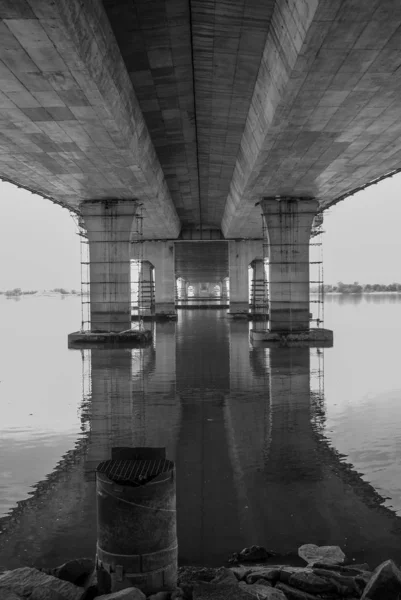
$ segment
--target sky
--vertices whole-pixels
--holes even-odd
[[[0,181],[0,254],[2,258],[0,272],[0,291],[17,287],[40,290],[59,287],[80,289],[80,245],[75,223],[67,210],[27,191]],[[381,283],[401,282],[401,174],[379,183],[343,201],[324,213],[323,253],[324,257],[324,282],[331,285],[338,282]]]

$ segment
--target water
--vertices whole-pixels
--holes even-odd
[[[400,542],[401,481],[399,416],[401,409],[401,376],[398,363],[401,297],[392,295],[358,297],[327,296],[325,326],[334,329],[334,348],[325,350],[253,348],[249,343],[247,322],[227,320],[225,310],[180,310],[178,323],[156,324],[153,345],[143,350],[95,350],[84,352],[67,350],[67,333],[77,329],[80,318],[79,298],[24,298],[18,302],[0,297],[0,382],[2,415],[0,447],[0,565],[15,567],[28,564],[53,566],[76,556],[93,555],[96,541],[96,499],[93,470],[100,460],[109,458],[112,446],[166,446],[168,457],[176,461],[178,534],[181,564],[222,564],[234,552],[252,544],[265,545],[291,560],[302,543],[339,544],[350,558],[375,564],[389,557],[398,558]]]

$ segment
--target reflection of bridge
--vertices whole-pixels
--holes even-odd
[[[5,552],[16,555],[23,539],[35,564],[45,564],[39,553],[49,549],[62,547],[74,557],[84,522],[88,552],[95,543],[95,499],[92,472],[98,461],[109,458],[113,446],[166,446],[168,457],[176,461],[177,481],[178,531],[181,560],[188,563],[222,562],[232,552],[253,543],[266,546],[281,553],[294,552],[301,543],[339,544],[349,556],[375,564],[386,558],[399,555],[399,519],[388,510],[380,507],[371,489],[355,474],[349,478],[340,460],[316,431],[316,403],[311,401],[311,360],[309,348],[253,348],[249,345],[248,322],[225,320],[219,312],[206,318],[198,311],[183,311],[177,323],[157,323],[154,346],[140,350],[110,349],[91,350],[92,395],[90,406],[90,430],[85,461],[86,482],[83,477],[82,458],[69,466],[46,496],[44,504],[35,504],[36,520],[22,515],[7,538],[6,550],[0,548],[0,564]],[[51,527],[36,531],[36,524],[51,523],[59,517],[56,540]]]
[[[399,103],[401,27],[399,0],[364,0],[362,7],[351,0],[275,1],[244,0],[240,2],[157,0],[151,6],[142,0],[125,3],[35,0],[15,2],[0,0],[0,176],[49,198],[83,216],[91,248],[91,328],[121,331],[130,327],[129,267],[131,223],[139,200],[144,210],[144,237],[150,244],[148,260],[158,266],[160,312],[169,311],[174,300],[174,277],[170,251],[176,241],[228,241],[235,265],[230,263],[230,280],[240,277],[242,293],[230,300],[244,306],[248,265],[259,255],[249,251],[250,242],[261,237],[261,211],[270,233],[270,314],[272,330],[308,329],[308,241],[312,219],[321,211],[354,191],[400,168],[401,135]],[[206,280],[211,281],[216,267],[211,261]],[[188,263],[194,275],[200,265]]]

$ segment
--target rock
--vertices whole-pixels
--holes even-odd
[[[29,600],[64,600],[65,596],[49,588],[36,588],[33,592],[29,597]]]
[[[388,560],[379,565],[373,572],[371,577],[365,588],[360,600],[398,600],[401,596],[401,572],[392,560]]]
[[[51,570],[49,574],[62,580],[67,581],[76,585],[83,585],[85,581],[92,572],[95,566],[94,560],[90,558],[81,558],[69,561]]]
[[[295,574],[300,573],[312,573],[311,569],[307,567],[301,567],[283,566],[280,570],[279,579],[280,577],[280,582],[285,583],[289,583],[290,577]]]
[[[354,577],[340,573],[336,571],[325,569],[313,568],[313,572],[317,575],[339,585],[340,587],[337,591],[345,591],[349,594],[353,593],[359,595],[362,593],[360,587]]]
[[[218,584],[204,582],[200,582],[193,585],[193,600],[252,600],[252,595],[242,589],[239,584],[235,586],[231,584],[222,583]]]
[[[244,549],[239,553],[234,553],[232,557],[229,562],[262,562],[275,555],[273,552],[269,551],[265,548],[260,546],[253,545],[253,546]]]
[[[245,592],[252,595],[260,600],[285,600],[285,597],[283,593],[270,586],[254,584],[248,586],[244,581],[238,584]]]
[[[28,596],[33,593],[36,589],[48,589],[54,592],[55,600],[60,600],[55,596],[58,594],[62,600],[81,600],[83,595],[83,590],[73,584],[66,582],[33,568],[23,567],[12,571],[8,571],[0,575],[0,599],[2,589],[7,588],[18,595],[24,596]]]
[[[126,588],[109,594],[102,595],[97,597],[97,599],[102,600],[146,600],[146,596],[142,591],[135,587]]]
[[[161,591],[148,597],[148,600],[170,600],[171,596],[171,592],[165,591]]]
[[[313,544],[303,544],[298,550],[298,555],[310,565],[319,562],[319,563],[336,564],[342,564],[346,558],[345,555],[338,546],[317,546]]]
[[[370,569],[367,569],[359,568],[364,566],[368,567],[368,565],[351,565],[347,566],[318,562],[313,564],[313,569],[318,568],[339,572],[345,575],[355,576],[362,572],[363,573],[370,572]]]
[[[279,566],[272,566],[270,567],[258,567],[254,568],[246,575],[246,579],[247,583],[251,584],[256,582],[260,578],[270,581],[278,581],[280,577],[280,572],[283,568]]]
[[[247,575],[251,572],[251,568],[247,567],[239,566],[235,567],[230,567],[230,569],[234,574],[239,581],[246,579]]]
[[[24,598],[22,596],[18,595],[10,590],[2,589],[4,590],[0,590],[1,596],[1,600],[24,600]]]
[[[271,584],[268,580],[261,578],[255,582],[255,584],[260,585],[266,586],[268,587],[272,587],[272,582]]]
[[[171,594],[171,599],[169,600],[180,600],[180,599],[184,598],[184,592],[181,588],[177,587]]]
[[[210,582],[212,583],[219,584],[224,582],[225,583],[231,583],[236,585],[238,584],[238,580],[236,576],[232,571],[233,570],[222,567],[221,568],[217,570],[215,578]]]
[[[286,584],[279,582],[274,589],[282,591],[287,600],[316,600],[316,596],[292,587]]]
[[[299,572],[291,575],[288,582],[289,585],[296,588],[309,593],[315,594],[319,594],[336,591],[336,587],[328,580],[318,576],[312,572]]]

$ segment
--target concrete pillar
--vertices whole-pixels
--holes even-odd
[[[313,199],[287,199],[265,198],[260,202],[268,232],[269,244],[269,314],[270,330],[284,332],[309,330],[309,242],[312,223],[318,207],[318,201]]]
[[[141,267],[141,271],[139,277],[139,304],[142,310],[142,314],[151,314],[154,310],[154,301],[155,303],[154,292],[153,265],[148,261],[142,261]]]
[[[143,244],[143,259],[152,263],[154,267],[155,289],[155,314],[161,316],[176,315],[175,304],[175,277],[174,254],[174,243],[169,241],[163,242],[157,242],[145,241]]]
[[[263,255],[262,241],[246,240],[240,241],[229,241],[229,268],[230,290],[230,314],[245,315],[249,314],[249,283],[248,268],[250,263],[257,257],[261,258]]]
[[[131,328],[131,285],[130,242],[132,222],[137,208],[137,202],[133,200],[96,200],[83,202],[80,206],[89,241],[90,267],[90,292],[91,332],[120,332]]]
[[[252,270],[251,293],[250,305],[251,303],[251,312],[256,313],[263,313],[267,311],[265,290],[266,286],[264,267],[264,262],[263,258],[258,258],[251,262]]]

